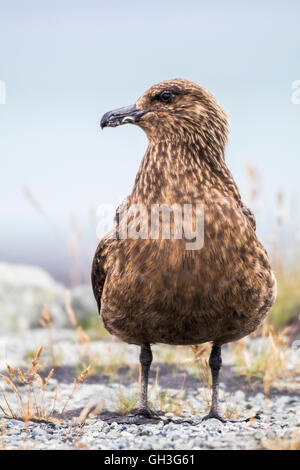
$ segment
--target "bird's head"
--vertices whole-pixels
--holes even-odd
[[[173,79],[156,84],[149,89],[138,99],[134,105],[108,112],[101,118],[101,128],[112,127],[128,123],[137,125],[145,131],[150,141],[162,141],[198,143],[204,150],[214,149],[223,154],[227,138],[227,118],[225,113],[214,97],[203,88],[197,84],[184,79]]]

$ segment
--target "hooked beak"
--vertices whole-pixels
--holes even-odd
[[[133,105],[121,108],[105,113],[101,119],[100,124],[101,128],[108,127],[115,127],[123,124],[130,123],[136,123],[140,120],[142,116],[149,112],[148,110],[138,110],[135,104]]]

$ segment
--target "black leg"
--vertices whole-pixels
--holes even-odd
[[[153,359],[151,348],[149,343],[146,343],[141,346],[140,358],[141,370],[141,383],[140,396],[139,401],[137,407],[133,410],[126,416],[114,415],[107,418],[101,418],[108,422],[114,422],[128,424],[143,424],[149,422],[157,422],[161,419],[160,415],[156,413],[149,408],[148,401],[148,380],[150,367]]]
[[[212,377],[212,399],[210,412],[202,419],[205,420],[214,418],[224,423],[227,422],[237,423],[238,422],[248,422],[254,419],[260,419],[259,413],[252,417],[240,420],[222,418],[219,413],[218,401],[219,397],[219,374],[222,364],[221,350],[221,346],[214,344],[213,345],[210,356],[209,361]]]
[[[148,381],[149,373],[153,357],[150,345],[151,344],[147,343],[141,346],[140,358],[141,370],[141,383],[140,398],[138,406],[138,410],[144,413],[151,413],[149,409],[148,402]]]
[[[204,417],[205,420],[212,418],[218,419],[221,421],[226,421],[220,417],[218,408],[219,386],[219,374],[222,364],[221,350],[221,346],[214,344],[211,351],[209,362],[210,367],[212,376],[212,398],[211,407],[210,411],[208,415]]]

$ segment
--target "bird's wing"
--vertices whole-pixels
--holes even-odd
[[[101,299],[105,281],[106,277],[106,269],[105,267],[107,254],[112,244],[114,230],[111,230],[100,242],[97,248],[94,258],[92,266],[91,279],[94,295],[98,305],[99,313],[101,309]],[[127,205],[128,197],[126,197],[117,208],[114,221],[118,227],[120,215],[122,217],[124,211],[126,211]]]
[[[93,261],[91,275],[91,279],[93,291],[95,298],[97,302],[99,313],[101,309],[101,302],[102,294],[106,277],[106,268],[105,266],[107,253],[109,249],[111,242],[111,238],[109,233],[106,237],[101,240],[97,248]]]
[[[242,202],[242,211],[243,213],[248,219],[252,225],[253,229],[256,230],[256,220],[254,215],[252,211]]]
[[[91,279],[93,291],[98,306],[99,314],[101,307],[101,299],[104,285],[106,277],[105,268],[104,270],[105,259],[103,256],[103,247],[100,243],[96,251],[93,262],[92,267],[91,275]]]

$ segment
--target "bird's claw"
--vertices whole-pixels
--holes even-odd
[[[162,412],[158,412],[154,411],[149,408],[143,408],[137,408],[132,410],[126,415],[111,415],[107,417],[101,417],[102,420],[109,424],[115,423],[120,424],[138,424],[136,425],[145,424],[157,424],[162,421],[164,425],[171,423],[178,424],[187,423],[193,425],[193,421],[188,419],[182,418],[174,418],[165,416]]]
[[[250,422],[256,420],[260,420],[260,416],[259,413],[256,413],[255,416],[250,417],[242,419],[227,419],[220,416],[219,413],[213,410],[211,410],[207,415],[202,418],[202,422],[211,419],[216,419],[223,423],[227,423],[227,422],[231,423],[235,423]]]
[[[206,421],[210,419],[216,419],[223,423],[225,423],[227,420],[221,417],[218,413],[219,412],[213,411],[211,410],[207,415],[202,418],[202,421]]]
[[[159,412],[154,411],[147,407],[143,407],[141,408],[137,408],[132,410],[129,414],[129,416],[140,416],[145,418],[154,419],[161,419],[161,415],[163,415],[158,413]]]
[[[125,415],[115,415],[105,418],[101,418],[106,422],[110,424],[114,423],[121,424],[145,424],[149,423],[153,424],[157,423],[162,419],[160,414],[153,411],[149,408],[138,408],[134,409]]]

